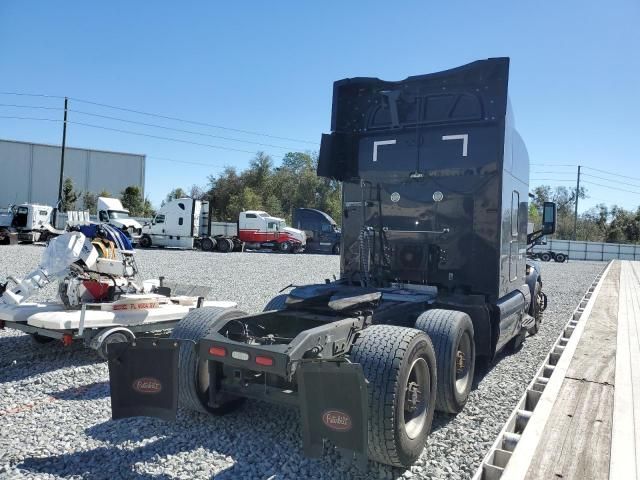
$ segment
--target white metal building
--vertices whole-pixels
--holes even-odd
[[[5,140],[0,140],[0,207],[23,202],[38,203],[54,206],[57,202],[61,154],[60,146]],[[116,196],[129,185],[139,186],[144,192],[145,170],[145,155],[65,147],[64,177],[72,178],[75,190],[81,193],[86,192],[99,193],[104,190]]]

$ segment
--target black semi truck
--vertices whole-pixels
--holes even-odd
[[[525,259],[527,242],[555,230],[555,204],[544,204],[543,229],[527,236],[528,155],[516,130],[508,97],[509,58],[492,58],[446,71],[389,82],[373,78],[348,79],[335,82],[330,135],[323,135],[317,174],[343,182],[343,243],[340,279],[296,288],[271,300],[262,313],[250,315],[238,310],[196,309],[180,322],[169,339],[138,339],[109,348],[109,363],[113,419],[145,414],[173,420],[178,406],[219,415],[238,407],[246,397],[290,405],[300,408],[304,452],[310,456],[322,455],[324,440],[361,458],[406,468],[422,453],[435,410],[454,413],[462,410],[470,392],[477,359],[492,359],[503,347],[517,349],[527,334],[537,333],[546,303],[539,270]]]
[[[294,211],[292,225],[293,227],[304,231],[307,236],[305,250],[306,253],[327,253],[340,254],[341,232],[333,218],[326,213],[317,209],[309,208],[298,208]]]

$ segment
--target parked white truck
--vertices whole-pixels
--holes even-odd
[[[51,225],[51,216],[53,208],[49,206],[36,204],[25,204],[13,205],[5,212],[0,213],[0,244],[7,244],[21,242],[26,242],[30,243],[40,241],[44,241],[51,235],[56,235],[60,233]]]
[[[306,243],[306,237],[303,231],[288,227],[284,219],[273,217],[263,211],[249,211],[241,212],[237,223],[211,221],[210,206],[209,202],[196,200],[189,198],[180,198],[168,202],[159,209],[151,223],[143,227],[139,245],[146,248],[151,246],[185,248],[197,248],[207,251],[217,250],[221,252],[229,252],[242,247],[251,248],[267,248],[279,251],[297,253],[302,251]]]
[[[124,208],[120,200],[116,198],[103,197],[99,197],[97,206],[99,222],[111,225],[120,229],[131,239],[133,243],[138,243],[142,233],[142,227],[139,222],[130,216],[130,212]]]
[[[44,242],[63,233],[68,226],[82,225],[90,223],[89,211],[70,211],[54,215],[55,211],[53,207],[46,205],[25,203],[18,205],[13,205],[4,211],[0,211],[0,244]]]

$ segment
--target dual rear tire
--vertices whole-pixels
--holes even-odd
[[[235,246],[233,242],[233,240],[226,238],[221,238],[217,240],[217,246],[219,252],[226,253],[233,251]]]
[[[415,329],[386,325],[373,325],[361,331],[351,349],[349,357],[352,362],[361,364],[368,386],[368,455],[372,460],[394,466],[405,467],[415,462],[422,452],[432,423],[436,401],[436,357],[431,341],[427,335]]]
[[[419,316],[414,327],[427,333],[433,343],[437,361],[437,370],[438,376],[436,410],[447,413],[458,413],[463,409],[466,403],[472,386],[475,369],[475,348],[473,324],[470,318],[466,313],[452,310],[434,309],[426,311]]]
[[[203,251],[212,251],[216,248],[217,244],[216,240],[212,238],[206,237],[201,240],[200,246]]]

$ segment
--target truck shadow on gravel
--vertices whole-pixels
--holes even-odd
[[[101,399],[110,396],[109,381],[102,381],[76,387],[72,387],[61,391],[50,392],[49,395],[57,400],[72,401],[84,401]]]
[[[44,457],[28,457],[17,467],[34,473],[87,478],[108,478],[167,479],[184,476],[191,478],[214,478],[220,480],[266,478],[276,475],[277,479],[314,477],[331,479],[336,478],[366,479],[371,478],[402,478],[404,470],[370,462],[366,470],[361,470],[353,463],[334,452],[327,452],[321,459],[308,459],[303,456],[299,414],[297,410],[250,400],[239,411],[220,417],[180,411],[176,422],[172,423],[150,418],[135,418],[101,423],[85,429],[86,436],[106,444],[95,449]],[[62,400],[83,400],[104,398],[109,395],[108,382],[97,382],[89,385],[68,389],[51,395]],[[475,374],[472,389],[476,389],[485,376],[503,359],[514,353],[501,353],[490,365],[480,365]],[[455,419],[455,415],[436,413],[431,432],[436,432]]]
[[[299,425],[299,416],[296,410],[254,402],[249,402],[237,412],[223,417],[211,417],[199,414],[180,412],[176,424],[148,418],[138,418],[104,422],[86,429],[86,435],[106,444],[94,449],[45,457],[27,457],[17,468],[41,475],[72,476],[83,478],[134,478],[141,479],[198,478],[214,478],[220,480],[266,478],[276,475],[276,479],[321,478],[397,478],[403,471],[370,462],[368,470],[361,470],[335,453],[330,453],[319,459],[308,459],[303,456]]]

